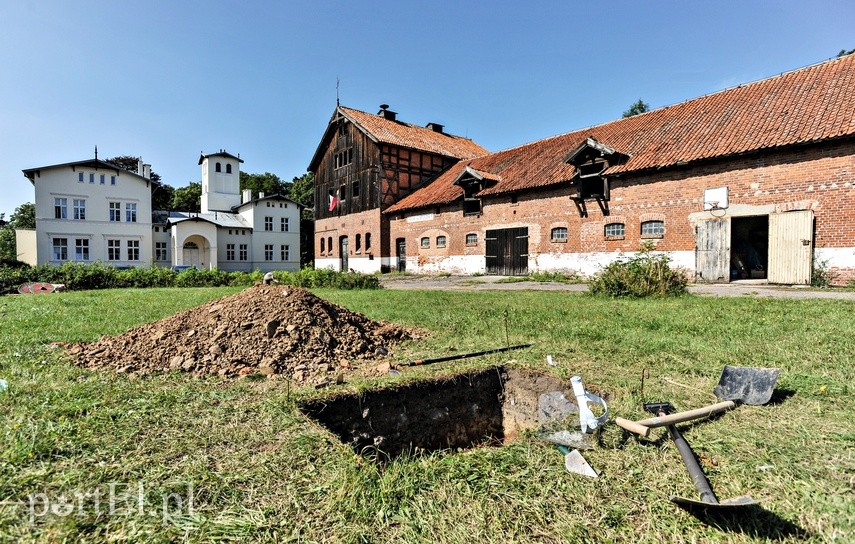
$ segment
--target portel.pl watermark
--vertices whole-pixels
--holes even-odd
[[[52,517],[93,516],[160,517],[165,524],[176,518],[194,514],[194,489],[192,483],[183,483],[170,487],[172,491],[159,493],[148,493],[143,482],[130,483],[110,482],[90,489],[61,493],[38,492],[29,494],[23,501],[0,501],[0,505],[13,506],[25,509],[30,522]]]

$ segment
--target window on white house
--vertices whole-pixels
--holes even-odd
[[[282,232],[288,232],[289,230],[289,218],[285,217],[282,217],[280,221],[280,228]]]
[[[665,233],[664,221],[653,220],[655,221],[646,221],[641,223],[641,236],[649,238],[663,238]]]
[[[234,261],[235,259],[235,244],[226,244],[226,260],[229,261]]]
[[[466,245],[476,245],[478,242],[478,237],[476,233],[468,233],[467,235],[466,233],[465,241]]]
[[[289,261],[290,259],[290,246],[288,245],[281,245],[280,248],[280,260],[284,262]]]
[[[604,233],[606,237],[625,237],[625,223],[610,223],[604,226]]]
[[[110,184],[114,186],[116,185],[116,177],[115,175],[111,175],[111,182]]]
[[[447,247],[446,246],[446,236],[437,236],[436,239],[436,247],[441,248]]]
[[[67,219],[67,198],[55,198],[54,213],[55,211],[55,219]]]
[[[430,246],[430,238],[428,237],[422,237],[420,240],[420,247],[423,248],[429,248]]]
[[[247,261],[248,259],[248,245],[246,244],[240,244],[239,247],[239,260],[242,261]]]
[[[155,242],[155,260],[160,261],[164,261],[168,260],[167,249],[167,242]]]
[[[76,220],[86,220],[86,201],[83,199],[73,199],[73,218]]]
[[[84,181],[84,174],[83,172],[79,172],[78,175],[78,181],[79,183],[83,183]]]
[[[126,213],[126,222],[137,222],[137,203],[126,203],[125,207]]]
[[[109,202],[109,221],[114,222],[121,222],[121,202]]]
[[[75,239],[75,260],[80,261],[89,261],[89,239]]]
[[[272,261],[273,259],[273,255],[274,249],[272,244],[266,244],[264,247],[265,261]]]
[[[121,247],[120,240],[116,239],[107,240],[107,257],[109,261],[117,261],[121,259],[120,255],[120,251]]]
[[[568,229],[565,227],[556,227],[551,230],[551,241],[560,243],[563,242],[567,242],[568,238]]]
[[[68,259],[68,242],[66,238],[53,238],[52,242],[53,248],[53,261],[64,261]]]
[[[129,240],[127,243],[127,255],[129,261],[140,261],[140,242],[137,240]]]
[[[219,162],[218,161],[215,165],[215,170],[216,172],[220,172],[222,171],[221,167],[221,163]]]
[[[99,181],[101,185],[104,185],[105,183],[105,174],[100,174],[100,176]]]
[[[264,217],[264,230],[267,231],[273,231],[273,217]]]
[[[232,173],[232,165],[228,163],[226,165],[226,173]]]
[[[89,183],[91,184],[95,182],[95,175],[94,173],[90,173],[89,176]]]

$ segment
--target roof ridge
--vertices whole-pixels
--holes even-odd
[[[366,111],[341,105],[336,106],[339,108],[377,117],[378,119],[405,126],[412,128],[418,129],[432,133],[437,133],[437,132],[427,127],[411,123],[405,121],[395,120],[393,121],[385,118],[377,114],[373,114]],[[473,139],[469,137],[442,131],[444,132],[438,133],[443,135],[466,140],[475,143]]]

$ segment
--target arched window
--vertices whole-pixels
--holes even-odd
[[[325,251],[325,238],[321,237],[320,240],[320,252],[322,255]]]
[[[610,223],[604,226],[604,235],[607,237],[614,237],[625,238],[625,223]]]
[[[653,220],[655,221],[646,221],[641,223],[641,234],[642,238],[663,238],[665,233],[664,221]]]
[[[228,163],[226,165],[226,173],[232,173],[232,165]]]
[[[420,240],[420,247],[423,248],[429,248],[430,246],[430,238],[428,237],[422,237]]]
[[[327,240],[328,253],[331,254],[333,253],[332,237],[328,237]]]
[[[370,251],[371,247],[371,233],[365,233],[365,249]]]
[[[436,247],[441,248],[447,247],[446,246],[446,236],[436,236]]]
[[[215,165],[215,171],[217,172],[221,172],[221,163],[219,162],[218,161]]]
[[[355,236],[355,249],[357,252],[361,251],[361,234],[357,233]]]
[[[478,235],[475,233],[468,233],[467,235],[466,233],[465,241],[466,245],[477,245],[478,241]]]
[[[565,227],[554,227],[551,232],[551,242],[567,242],[568,238],[568,229]]]

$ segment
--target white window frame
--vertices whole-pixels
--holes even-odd
[[[239,247],[239,261],[247,261],[248,259],[248,244],[240,244]]]
[[[121,260],[121,240],[117,239],[107,239],[107,261],[117,261]]]
[[[73,199],[73,218],[76,220],[86,220],[86,199]]]
[[[68,212],[68,207],[67,198],[61,197],[54,197],[54,219],[67,219],[68,217],[67,210]]]
[[[290,223],[289,218],[285,217],[281,217],[280,224],[281,232],[289,232]]]
[[[126,245],[127,247],[127,261],[140,261],[140,244],[139,240],[128,240]]]
[[[665,222],[662,220],[649,220],[641,223],[640,228],[641,238],[663,238],[665,234]]]
[[[112,201],[108,203],[109,213],[109,221],[114,222],[121,222],[121,202],[112,202]]]
[[[625,238],[625,223],[619,222],[612,222],[614,223],[609,223],[604,226],[604,236],[611,238]]]
[[[132,223],[137,222],[137,203],[126,203],[125,206],[126,218],[126,222],[130,222]]]
[[[569,236],[568,227],[553,227],[550,232],[550,241],[554,243],[567,243]]]
[[[428,237],[421,237],[420,240],[420,248],[425,249],[431,248],[430,247],[430,238]]]
[[[167,242],[155,242],[155,261],[167,261],[168,257]]]
[[[68,261],[68,238],[52,238],[52,261]]]
[[[89,238],[79,238],[75,240],[75,261],[89,261],[90,259]]]
[[[282,244],[280,247],[280,253],[281,261],[286,262],[290,260],[290,246],[286,244]]]
[[[436,241],[435,241],[437,249],[438,248],[445,248],[447,244],[447,237],[443,235],[440,235],[436,237]]]
[[[273,230],[273,217],[271,216],[265,216],[264,219],[264,230],[267,232],[272,232]]]
[[[273,261],[274,249],[274,245],[272,244],[265,244],[264,249],[264,260],[267,261]]]

